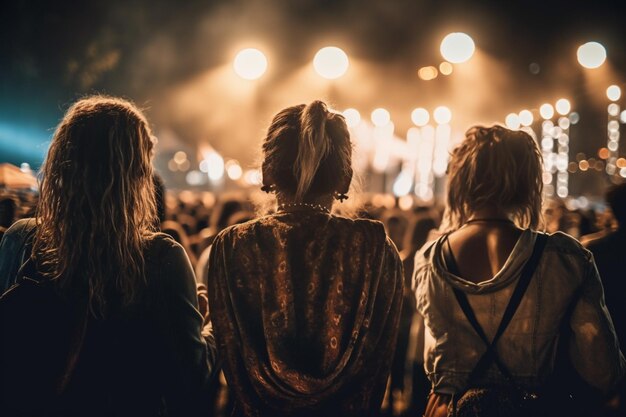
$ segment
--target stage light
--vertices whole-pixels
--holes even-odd
[[[600,44],[596,42],[589,42],[582,45],[578,48],[577,53],[578,62],[585,68],[592,69],[600,67],[605,61],[607,56],[605,48]]]
[[[519,120],[521,124],[521,125],[526,127],[531,126],[534,120],[532,112],[528,110],[522,110],[519,114]]]
[[[444,75],[450,75],[453,71],[453,65],[448,62],[441,62],[439,66],[439,71]]]
[[[391,118],[390,114],[386,109],[382,108],[378,108],[371,112],[371,120],[374,125],[378,127],[381,127],[386,125],[390,122]]]
[[[455,64],[466,62],[473,56],[475,49],[475,44],[471,37],[464,33],[456,32],[447,35],[442,41],[440,47],[440,51],[444,59]]]
[[[435,109],[433,113],[433,117],[438,124],[446,124],[450,122],[452,117],[452,114],[449,108],[445,106],[440,106]]]
[[[330,46],[332,47],[325,47],[319,50],[314,57],[313,64],[315,71],[324,78],[329,79],[336,79],[341,77],[347,72],[349,65],[349,60],[347,55],[341,48]]]
[[[520,120],[519,116],[515,113],[511,113],[506,116],[505,121],[506,126],[510,129],[516,130],[519,129],[520,125]]]
[[[402,171],[398,176],[393,186],[393,193],[398,197],[404,196],[408,194],[411,190],[413,181],[413,176],[407,171]]]
[[[412,111],[411,115],[411,119],[414,124],[418,126],[424,126],[428,123],[430,118],[429,114],[427,110],[423,108],[417,108]]]
[[[571,106],[570,101],[564,98],[560,98],[556,103],[555,107],[557,112],[561,115],[567,115],[571,110]]]
[[[357,126],[360,123],[361,119],[360,113],[356,109],[352,108],[351,108],[344,110],[342,114],[344,117],[346,121],[347,126],[350,128]]]
[[[261,185],[262,183],[262,175],[260,170],[256,169],[250,169],[244,172],[244,180],[247,184],[252,185]]]
[[[174,160],[177,164],[181,164],[185,161],[187,160],[187,156],[185,152],[183,151],[179,151],[175,153],[173,158]]]
[[[237,75],[246,80],[254,80],[258,79],[266,72],[268,65],[267,59],[263,53],[260,50],[252,48],[248,48],[242,50],[237,54],[233,63],[233,67]]]
[[[226,162],[224,167],[229,178],[234,181],[238,180],[242,177],[243,173],[243,171],[238,161],[234,160],[230,160]]]
[[[212,180],[219,180],[223,177],[224,171],[224,161],[222,157],[215,151],[211,151],[207,153],[205,158],[207,162],[208,166],[208,177]]]
[[[552,118],[554,115],[554,109],[552,105],[548,103],[544,103],[540,108],[540,113],[541,117],[547,120]]]
[[[437,69],[433,66],[426,66],[428,67],[423,67],[418,70],[418,75],[420,79],[427,81],[429,81],[436,78],[438,74],[438,73]]]
[[[621,90],[619,86],[615,85],[612,85],[607,88],[606,93],[608,99],[612,101],[616,101],[620,99],[621,95]]]

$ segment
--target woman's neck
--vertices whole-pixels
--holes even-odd
[[[304,204],[310,205],[319,206],[324,208],[329,211],[332,209],[333,201],[332,195],[330,195],[304,199],[304,201],[300,202],[296,202],[293,196],[278,193],[276,197],[279,206],[283,206],[306,205]]]
[[[484,207],[473,211],[469,213],[467,221],[474,221],[482,219],[487,220],[510,220],[509,213],[505,211],[500,208],[491,206],[487,207]]]

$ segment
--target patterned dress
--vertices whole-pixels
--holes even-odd
[[[368,416],[377,414],[382,400],[396,342],[402,301],[403,285],[402,265],[395,247],[387,237],[381,223],[368,220],[353,220],[314,211],[305,210],[268,216],[226,229],[215,239],[209,262],[209,300],[211,317],[226,379],[235,398],[235,415],[252,416]]]

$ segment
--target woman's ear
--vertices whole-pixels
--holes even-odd
[[[265,163],[262,166],[262,184],[265,186],[271,186],[275,183],[274,179],[271,174]]]
[[[350,167],[348,171],[344,172],[344,174],[340,180],[338,187],[337,192],[343,194],[347,194],[349,190],[353,175],[353,171],[351,167]]]

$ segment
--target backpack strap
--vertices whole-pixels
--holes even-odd
[[[532,277],[538,265],[545,246],[547,241],[547,234],[538,234],[535,243],[532,254],[524,266],[519,279],[507,306],[493,339],[489,341],[482,327],[478,321],[465,293],[457,288],[453,288],[455,297],[466,317],[487,348],[485,352],[480,358],[471,372],[468,378],[468,386],[472,383],[486,371],[493,362],[509,382],[514,383],[513,378],[509,371],[500,359],[497,353],[496,348],[497,343],[508,326],[521,302],[522,298],[528,287]],[[458,268],[451,250],[449,242],[446,236],[446,244],[443,248],[444,260],[449,271],[459,276]]]

